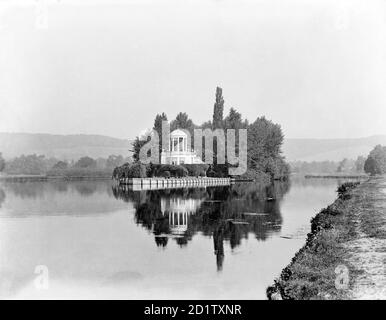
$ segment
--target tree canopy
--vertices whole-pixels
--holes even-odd
[[[220,128],[236,130],[236,154],[238,154],[239,144],[238,129],[248,129],[247,137],[248,141],[247,145],[247,159],[248,171],[247,176],[254,177],[264,174],[274,179],[283,178],[287,177],[289,173],[289,167],[281,153],[281,149],[284,137],[280,125],[274,123],[264,117],[257,118],[252,124],[243,119],[241,113],[237,111],[235,107],[231,107],[226,117],[224,119],[224,100],[222,88],[217,87],[216,90],[212,121],[208,120],[200,126],[195,125],[186,112],[180,112],[170,123],[170,131],[177,129],[186,129],[190,134],[192,147],[194,144],[194,129],[198,128],[203,129],[215,129]],[[213,140],[213,165],[210,166],[209,171],[214,174],[222,176],[229,166],[228,163],[222,164],[217,164],[217,139]],[[139,162],[139,153],[142,147],[149,141],[150,136],[146,137],[136,137],[133,143],[133,158],[135,162]],[[167,121],[167,117],[165,113],[156,115],[153,128],[158,133],[160,140],[160,152],[162,147],[162,121]],[[205,148],[210,147],[203,144],[205,153]],[[204,159],[203,155],[199,155]],[[226,146],[228,141],[225,141]]]
[[[93,158],[86,156],[81,158],[75,163],[75,167],[80,168],[96,168],[97,164],[96,162]]]
[[[386,146],[377,145],[369,154],[369,155],[365,162],[364,167],[365,172],[371,174],[371,175],[382,174],[386,173]]]
[[[214,106],[213,115],[213,120],[212,124],[214,129],[223,127],[223,119],[224,103],[224,99],[222,93],[222,88],[218,87],[216,89],[216,98]]]

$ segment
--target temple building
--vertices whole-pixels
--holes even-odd
[[[169,146],[169,150],[162,150],[161,155],[161,164],[171,164],[175,165],[186,164],[198,164],[203,163],[200,157],[196,155],[193,149],[190,148],[190,141],[188,141],[188,136],[183,130],[177,129],[170,133]]]
[[[190,198],[174,197],[169,198],[161,198],[161,211],[163,216],[168,216],[170,233],[175,236],[180,236],[184,235],[188,228],[188,224],[189,216],[195,214],[203,201],[199,199]]]

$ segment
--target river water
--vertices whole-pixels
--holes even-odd
[[[335,201],[337,185],[342,181],[325,179],[299,179],[286,183],[278,183],[268,186],[251,183],[242,183],[224,187],[152,191],[132,191],[116,187],[109,181],[2,183],[0,187],[0,298],[47,298],[80,299],[84,298],[147,299],[265,299],[265,291],[302,245],[310,228],[310,219],[322,208]]]

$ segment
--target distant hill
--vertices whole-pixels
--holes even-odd
[[[130,155],[131,144],[129,140],[120,139],[99,135],[87,135],[83,134],[71,135],[33,134],[25,133],[0,133],[0,150],[3,154],[3,157],[7,159],[24,154],[42,154],[48,157],[54,157],[67,160],[77,159],[83,156],[89,156],[94,158],[101,157],[105,158],[112,154],[126,157]]]
[[[76,159],[86,155],[94,158],[101,157],[106,157],[112,154],[121,155],[125,157],[130,155],[131,143],[129,140],[120,139],[99,135],[85,135],[87,134],[69,135],[34,134],[22,133],[0,133],[0,151],[6,159],[25,154],[43,154],[49,157],[54,157],[67,160]],[[283,148],[283,153],[289,161],[297,160],[308,161],[321,161],[326,160],[339,161],[345,158],[355,159],[360,155],[367,155],[372,148],[378,144],[386,145],[386,135],[380,135],[363,138],[353,139],[286,139]]]
[[[289,161],[297,160],[308,161],[322,161],[324,160],[339,161],[344,158],[355,159],[360,155],[367,156],[369,152],[375,145],[379,144],[386,145],[386,135],[380,135],[363,138],[351,139],[286,139],[283,148],[283,153]]]

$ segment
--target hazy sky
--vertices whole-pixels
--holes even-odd
[[[386,133],[386,1],[309,1],[268,0],[258,1],[228,0],[219,1],[188,0],[120,1],[46,1],[47,7],[33,5],[40,2],[24,0],[12,5],[7,1],[2,1],[0,7],[0,132],[39,132],[65,134],[80,133],[93,133],[125,138],[132,138],[147,127],[151,127],[156,113],[166,112],[170,120],[179,112],[185,110],[197,125],[211,118],[216,85],[223,88],[226,114],[230,107],[236,107],[250,122],[262,115],[280,124],[287,137],[311,138],[358,137]]]

